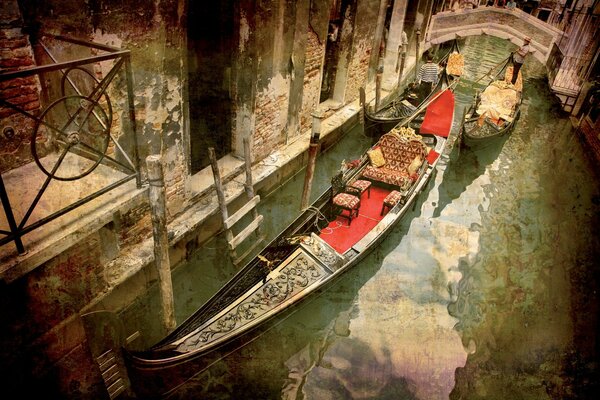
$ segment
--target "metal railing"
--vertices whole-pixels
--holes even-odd
[[[6,112],[25,116],[31,127],[29,137],[30,153],[27,161],[34,162],[43,173],[42,183],[20,220],[16,220],[3,177],[0,173],[0,197],[9,230],[0,229],[0,246],[14,241],[19,254],[25,253],[22,236],[136,178],[137,188],[141,187],[135,118],[133,84],[130,51],[63,36],[43,35],[36,44],[51,62],[26,69],[0,73],[0,85],[20,78],[39,79],[41,110],[28,110],[12,98],[8,99],[0,93],[0,107]],[[42,216],[31,223],[32,215],[51,182],[67,182],[79,180],[93,173],[100,164],[119,171],[116,181],[93,189],[92,193],[80,198],[68,200],[70,204],[46,215],[42,212]],[[124,79],[126,86],[126,99],[123,105],[123,114],[128,116],[120,121],[119,137],[115,138],[113,123],[113,107],[109,94],[109,89],[119,93]],[[52,54],[45,41],[84,50],[92,56],[59,62]],[[67,168],[65,160],[77,160],[77,168]],[[100,75],[93,72],[101,63],[107,66]],[[129,146],[119,143],[119,139],[128,142]],[[123,147],[130,147],[128,152]]]

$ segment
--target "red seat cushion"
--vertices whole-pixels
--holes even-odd
[[[351,185],[351,186],[359,189],[363,192],[368,189],[371,185],[371,182],[366,180],[356,180]]]
[[[357,197],[353,195],[345,193],[339,193],[334,197],[333,202],[337,206],[349,209],[353,209],[357,207],[360,201],[361,200]]]
[[[400,199],[401,199],[402,195],[400,192],[394,190],[388,194],[384,200],[384,204],[389,207],[391,208],[397,204]]]

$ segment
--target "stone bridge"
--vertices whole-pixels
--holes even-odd
[[[543,64],[548,66],[554,45],[563,35],[562,31],[518,9],[512,10],[493,7],[479,7],[475,9],[462,9],[455,12],[447,11],[438,13],[432,17],[426,32],[424,51],[437,44],[457,38],[476,35],[489,35],[509,40],[514,44],[519,46],[523,44],[523,38],[529,35],[532,39],[531,46],[533,51],[532,55]]]

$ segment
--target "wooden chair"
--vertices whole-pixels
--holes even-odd
[[[394,207],[398,202],[403,200],[403,196],[401,192],[394,190],[388,194],[384,200],[380,214],[382,217],[385,212],[387,207],[388,210]]]
[[[358,197],[360,198],[365,191],[367,191],[368,198],[370,198],[370,188],[372,184],[371,181],[358,179],[346,186],[346,192],[349,193],[354,194]]]
[[[353,218],[359,216],[360,201],[360,197],[357,197],[355,194],[347,192],[347,187],[343,179],[343,173],[341,172],[332,178],[332,204],[336,215],[339,215],[344,218],[348,219],[348,225],[350,225]],[[344,213],[345,210],[347,214]]]

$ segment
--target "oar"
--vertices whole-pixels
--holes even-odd
[[[397,125],[405,125],[409,123],[415,118],[419,115],[435,100],[443,93],[447,90],[449,90],[453,88],[453,87],[457,85],[459,80],[455,80],[445,89],[438,92],[429,99],[425,100],[425,102],[415,111],[411,117],[404,121],[403,121]]]
[[[496,69],[498,67],[503,63],[508,62],[511,56],[510,55],[505,59],[504,59],[497,64],[492,67],[486,74],[482,76],[471,84],[473,85],[478,82],[485,77],[488,77],[492,71]]]

